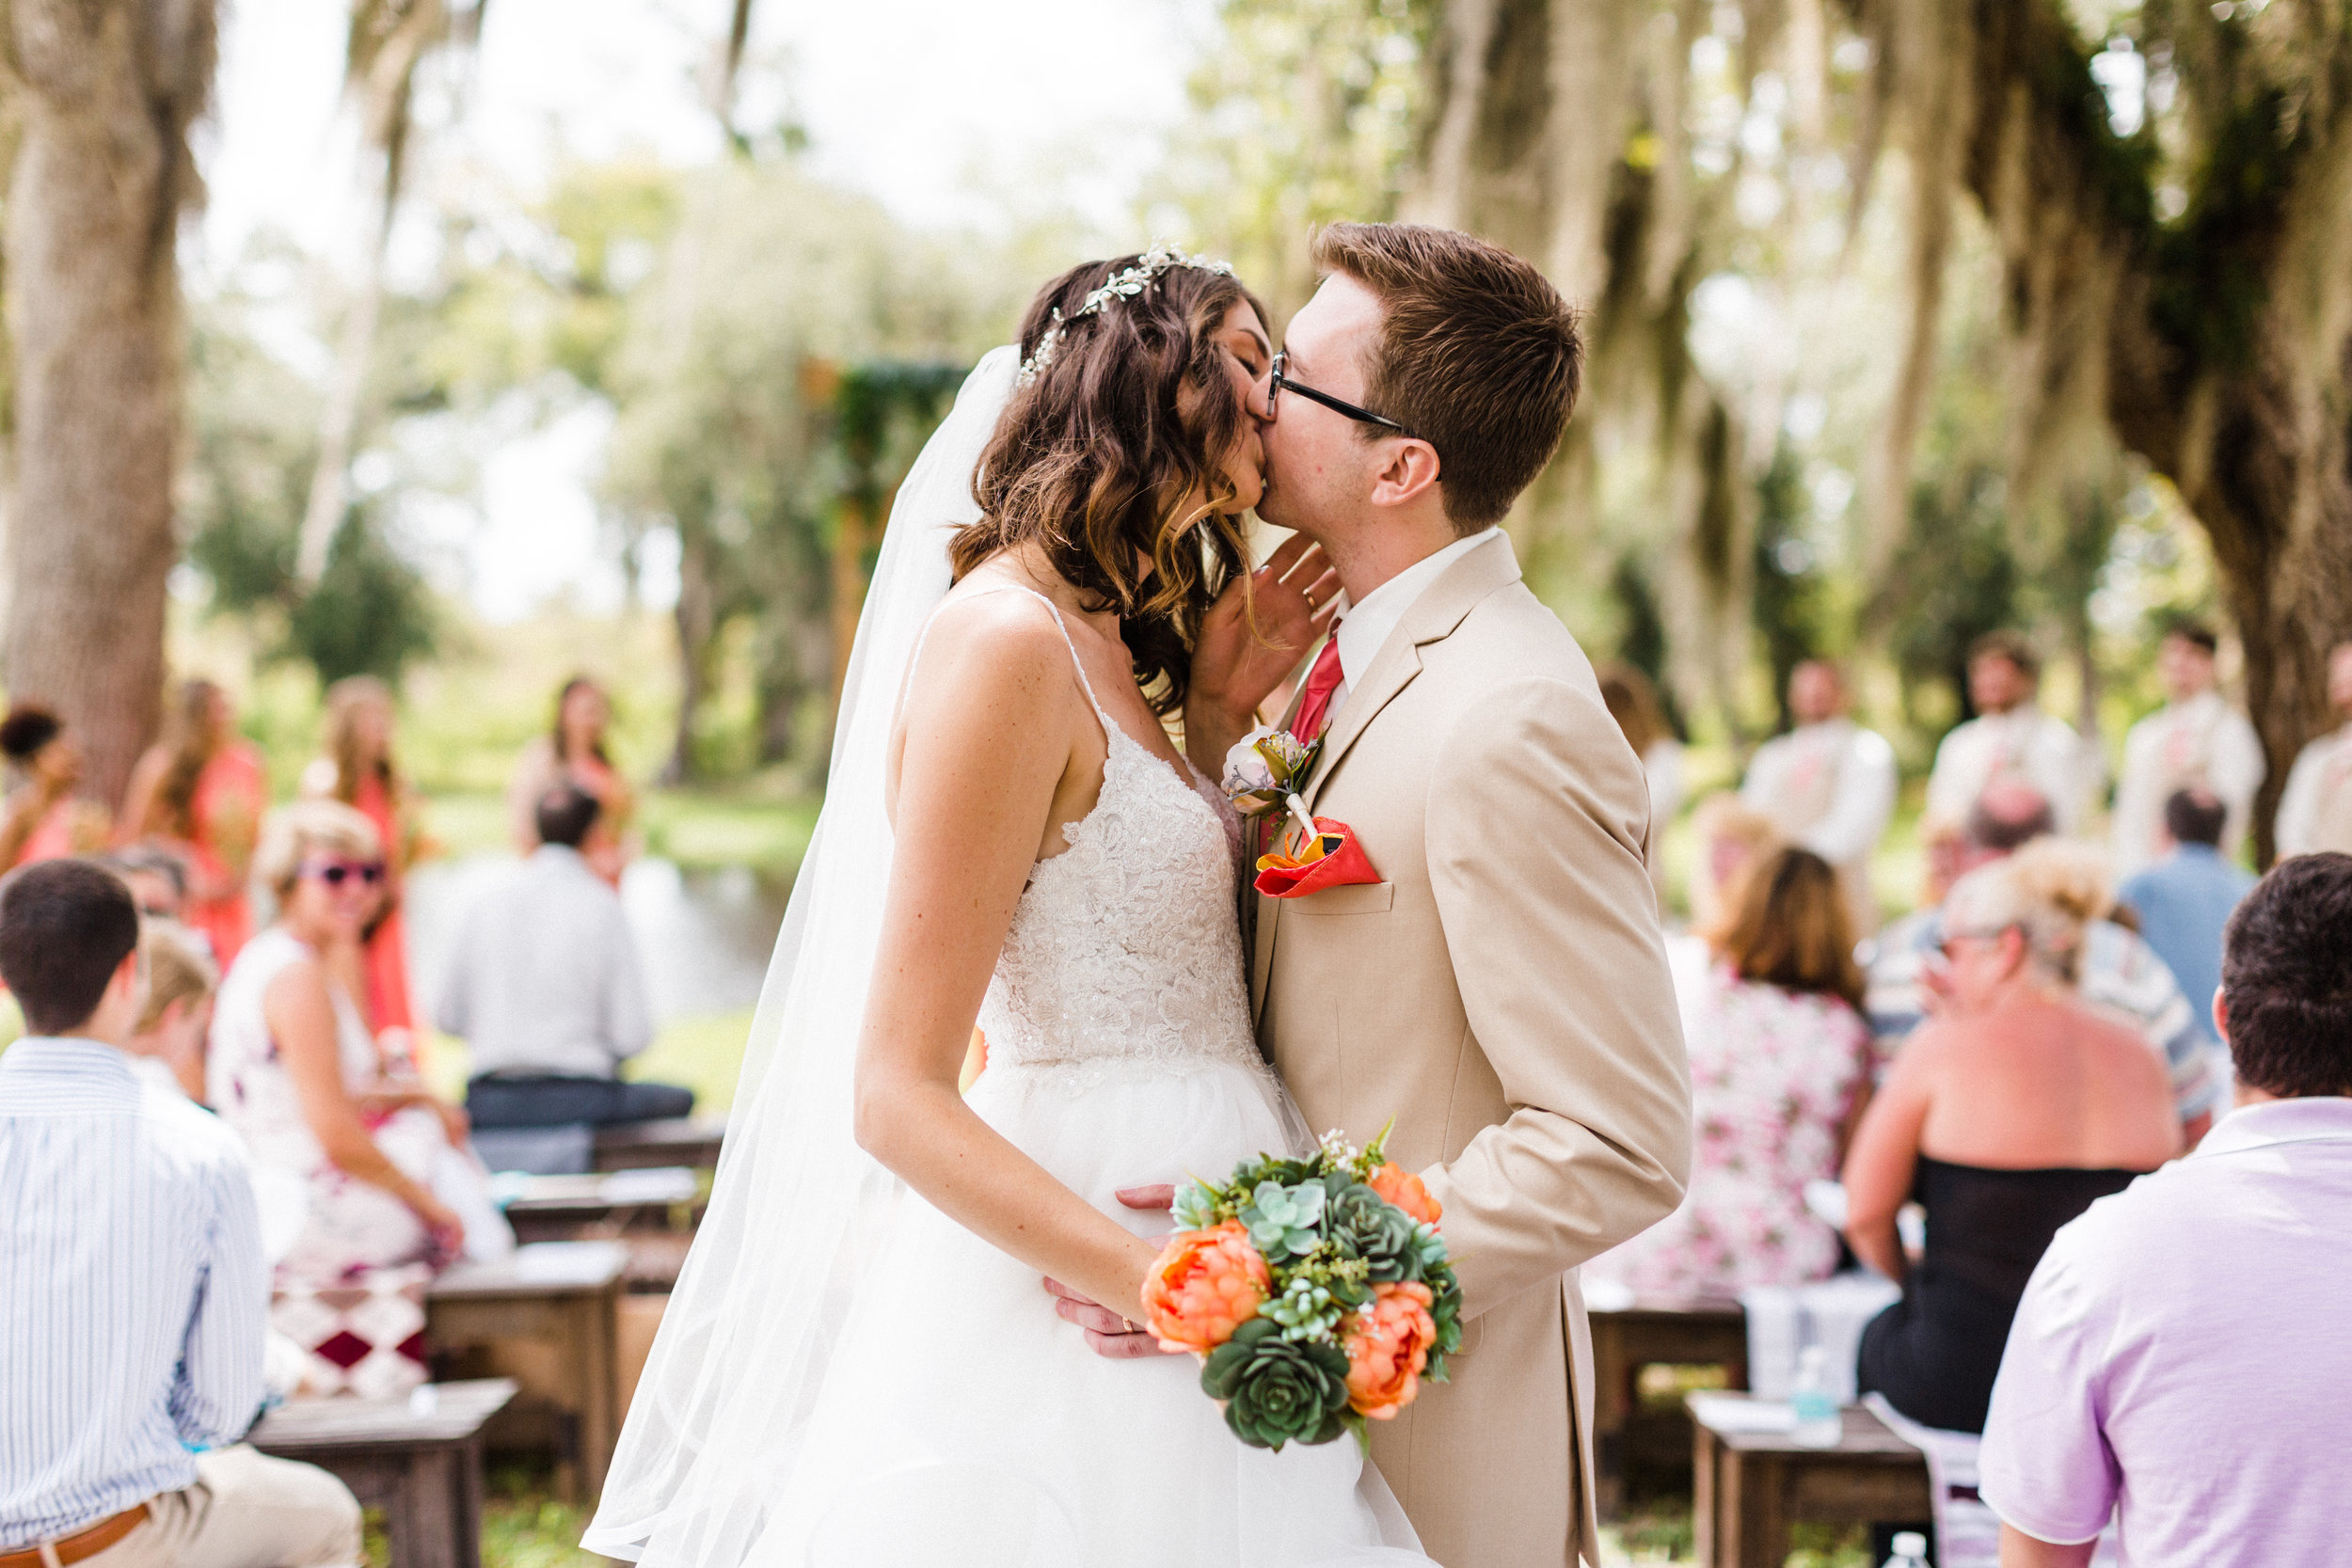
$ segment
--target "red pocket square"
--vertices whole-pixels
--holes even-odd
[[[1269,853],[1259,858],[1253,885],[1259,893],[1275,897],[1303,897],[1338,886],[1377,882],[1381,879],[1349,827],[1331,818],[1315,817],[1318,838],[1305,854]]]

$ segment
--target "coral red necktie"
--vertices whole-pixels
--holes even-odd
[[[1303,740],[1311,740],[1322,732],[1333,694],[1342,683],[1343,675],[1335,626],[1310,672],[1291,733]]]

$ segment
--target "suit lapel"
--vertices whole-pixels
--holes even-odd
[[[1326,741],[1302,798],[1311,812],[1324,786],[1344,756],[1375,718],[1422,671],[1421,647],[1449,637],[1476,604],[1499,589],[1521,578],[1515,553],[1506,534],[1469,552],[1446,570],[1411,607],[1377,654],[1359,689],[1351,688],[1327,731]],[[1282,900],[1250,894],[1254,914],[1250,988],[1253,1024],[1263,1014]],[[1283,724],[1286,729],[1299,705],[1295,694]]]
[[[1500,535],[1456,561],[1409,606],[1398,626],[1379,650],[1359,690],[1351,689],[1331,724],[1312,777],[1301,797],[1312,810],[1321,791],[1351,748],[1382,711],[1422,672],[1421,648],[1449,637],[1475,605],[1500,588],[1520,579],[1516,557],[1507,535]]]

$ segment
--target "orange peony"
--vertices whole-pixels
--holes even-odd
[[[1351,1365],[1346,1380],[1351,1408],[1370,1419],[1388,1420],[1417,1397],[1419,1378],[1426,1364],[1437,1329],[1430,1311],[1433,1296],[1428,1286],[1419,1283],[1383,1283],[1376,1287],[1375,1299],[1365,1315],[1359,1316],[1344,1345]]]
[[[1368,1184],[1385,1200],[1419,1221],[1436,1226],[1441,1216],[1441,1205],[1430,1194],[1420,1177],[1391,1163],[1385,1163],[1369,1177]]]
[[[1143,1292],[1148,1325],[1165,1348],[1206,1354],[1226,1342],[1240,1324],[1255,1316],[1272,1290],[1268,1266],[1248,1239],[1247,1228],[1235,1219],[1207,1229],[1180,1232],[1172,1236],[1148,1274]]]

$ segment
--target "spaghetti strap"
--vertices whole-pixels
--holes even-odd
[[[1107,731],[1124,735],[1096,697],[1058,606],[1045,594],[1020,584],[1001,583],[981,587],[964,596],[968,599],[1006,592],[1025,594],[1044,604],[1053,617],[1072,657],[1077,679],[1099,721]],[[931,624],[928,619],[918,637],[909,662],[909,677],[918,661]]]

